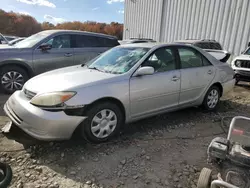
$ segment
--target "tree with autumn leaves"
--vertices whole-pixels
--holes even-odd
[[[0,33],[8,35],[11,35],[23,37],[27,37],[43,30],[60,29],[76,30],[94,32],[98,33],[102,33],[115,36],[119,39],[122,39],[123,29],[123,24],[122,24],[115,22],[111,22],[110,24],[104,23],[100,23],[92,21],[81,22],[77,21],[71,22],[65,22],[60,24],[54,25],[53,24],[48,22],[38,23],[36,19],[28,15],[26,15],[18,13],[10,12],[6,12],[0,9]]]

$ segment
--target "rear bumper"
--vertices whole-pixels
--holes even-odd
[[[7,101],[4,106],[4,110],[6,114],[12,121],[15,124],[28,134],[33,137],[40,140],[60,140],[69,139],[76,128],[86,117],[76,116],[69,116],[62,112],[51,112],[43,110],[31,104],[25,97],[21,91],[16,91]]]

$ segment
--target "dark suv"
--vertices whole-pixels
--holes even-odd
[[[196,46],[203,49],[221,50],[223,50],[221,44],[215,40],[205,39],[187,39],[185,40],[180,40],[175,42],[177,43],[184,44],[188,44]]]

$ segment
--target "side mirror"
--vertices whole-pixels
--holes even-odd
[[[44,43],[40,45],[39,48],[40,49],[43,51],[46,51],[51,49],[52,47],[52,45]]]
[[[248,47],[250,47],[250,41],[248,44]]]
[[[152,75],[154,72],[154,68],[149,66],[144,66],[146,67],[141,67],[135,72],[134,76],[139,76],[148,75]]]

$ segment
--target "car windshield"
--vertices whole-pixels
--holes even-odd
[[[250,55],[250,47],[249,47],[244,54],[246,55]]]
[[[47,32],[41,32],[36,34],[35,34],[15,44],[14,47],[21,48],[30,48],[37,44],[39,42],[44,39],[51,34]]]
[[[100,56],[89,63],[87,64],[88,68],[93,69],[100,70],[98,71],[106,72],[114,74],[122,74],[130,70],[144,55],[148,52],[149,48],[133,47],[121,48],[123,47],[117,47],[119,48],[114,48],[106,52]]]

